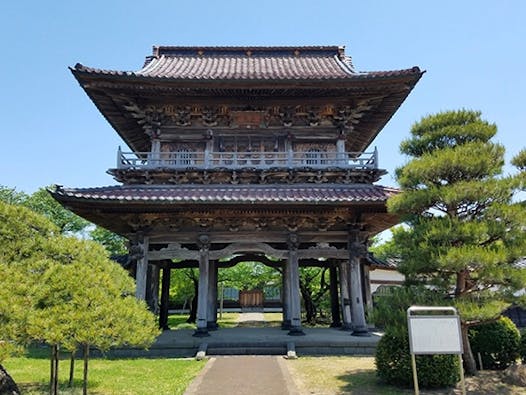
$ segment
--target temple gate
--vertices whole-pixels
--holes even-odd
[[[330,268],[333,326],[341,325],[356,335],[368,335],[365,310],[372,304],[369,287],[367,240],[371,236],[397,223],[397,218],[386,212],[385,200],[397,190],[373,184],[386,172],[378,167],[378,151],[366,149],[404,100],[423,74],[419,68],[384,72],[357,72],[342,47],[162,47],[155,47],[142,68],[135,72],[110,71],[91,68],[78,64],[71,70],[83,89],[131,150],[117,150],[117,165],[108,171],[121,185],[96,188],[57,188],[52,193],[55,199],[81,216],[130,239],[130,257],[136,261],[136,297],[147,300],[154,311],[159,306],[160,327],[167,328],[170,270],[196,266],[199,270],[199,283],[196,336],[208,336],[210,330],[217,328],[217,270],[247,259],[281,267],[283,282],[283,326],[292,335],[302,335],[299,267],[311,265]]]

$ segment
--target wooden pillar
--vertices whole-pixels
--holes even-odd
[[[217,290],[218,268],[217,261],[209,261],[209,285],[208,304],[207,327],[210,330],[217,330],[218,326],[217,321],[217,298],[218,294]]]
[[[300,296],[299,275],[298,252],[297,254],[298,244],[297,234],[289,234],[289,254],[287,263],[290,294],[290,301],[289,305],[290,311],[290,317],[291,323],[288,335],[297,336],[305,335],[302,329],[301,322],[301,305]]]
[[[282,329],[289,330],[291,325],[290,312],[289,304],[290,302],[290,285],[289,274],[288,261],[282,266],[282,285],[283,289],[282,294],[282,306],[283,304],[282,310],[283,314],[282,323]]]
[[[208,285],[209,279],[209,248],[210,244],[208,235],[200,235],[198,240],[199,250],[199,279],[197,309],[197,318],[196,320],[197,328],[193,336],[198,337],[204,337],[209,335],[207,327],[208,299],[208,293],[209,289]]]
[[[351,313],[350,291],[349,288],[349,263],[344,261],[345,262],[340,262],[339,267],[340,293],[341,304],[342,314],[342,323],[341,330],[352,330]]]
[[[349,233],[349,253],[350,275],[350,293],[351,299],[352,335],[355,336],[370,336],[365,318],[365,312],[363,300],[363,288],[361,272],[361,258],[364,257],[367,251],[366,242],[366,233],[352,228]]]
[[[149,241],[148,237],[144,236],[139,236],[138,241],[135,246],[137,249],[137,256],[138,254],[136,273],[136,298],[140,300],[145,300],[146,298],[147,281],[148,261],[148,257]]]
[[[338,290],[338,282],[337,269],[334,265],[329,268],[330,290],[331,311],[332,321],[330,327],[341,327],[342,325],[340,312],[340,308]]]
[[[162,270],[161,296],[161,303],[159,317],[159,327],[164,330],[168,330],[169,328],[168,322],[169,308],[169,297],[170,285],[171,269],[167,263]]]
[[[158,265],[148,264],[147,279],[147,284],[146,301],[149,308],[155,315],[159,314],[159,292],[160,268]]]

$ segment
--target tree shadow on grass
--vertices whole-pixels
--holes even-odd
[[[29,382],[25,383],[23,382],[21,383],[17,383],[22,394],[36,395],[45,394],[49,394],[49,390],[50,386],[48,382]],[[59,381],[59,393],[62,395],[73,395],[82,394],[82,387],[83,383],[81,379],[74,379],[73,387],[69,387],[67,381]],[[91,395],[95,395],[102,394],[102,392],[97,391],[97,387],[100,385],[100,381],[89,379],[88,392]]]
[[[374,370],[366,369],[351,370],[346,374],[336,377],[347,384],[340,387],[338,394],[363,395],[392,395],[413,394],[415,390],[401,388],[382,383],[378,378]],[[468,377],[466,380],[467,393],[471,395],[520,395],[526,393],[526,389],[508,385],[502,382],[500,372],[485,371],[474,377]],[[462,393],[460,383],[454,388],[430,389],[420,389],[420,395],[459,395]]]
[[[345,374],[337,376],[336,378],[346,383],[340,387],[338,394],[367,395],[389,395],[410,394],[414,393],[412,390],[404,389],[382,384],[376,376],[376,371],[371,369],[354,369]]]

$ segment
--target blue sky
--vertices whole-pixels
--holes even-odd
[[[88,66],[124,70],[138,70],[154,45],[344,45],[356,68],[362,71],[403,69],[417,65],[427,71],[412,93],[374,142],[379,150],[381,166],[391,172],[379,183],[394,186],[393,170],[407,161],[398,151],[399,143],[408,136],[411,125],[425,115],[443,110],[465,108],[481,110],[484,118],[499,125],[496,140],[505,145],[508,159],[526,145],[524,126],[526,119],[524,93],[526,89],[526,1],[514,0],[368,1],[309,0],[221,1],[138,1],[130,0],[48,1],[1,1],[0,8],[0,43],[2,57],[0,103],[2,152],[0,156],[0,184],[28,192],[55,183],[73,187],[103,186],[116,183],[104,172],[115,165],[117,147],[123,143],[75,81],[68,68],[79,62]]]

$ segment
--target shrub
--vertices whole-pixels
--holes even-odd
[[[401,331],[392,332],[388,331],[382,338],[378,344],[376,352],[375,361],[379,378],[384,382],[398,386],[409,387],[413,385],[411,358],[408,334]],[[454,386],[459,379],[459,372],[458,357],[455,355],[417,355],[416,360],[419,385],[423,388],[437,388]]]
[[[519,357],[520,333],[514,323],[507,317],[502,317],[495,321],[475,326],[469,330],[469,337],[472,350],[478,363],[477,354],[481,354],[483,369],[490,369],[501,370],[505,369]]]

